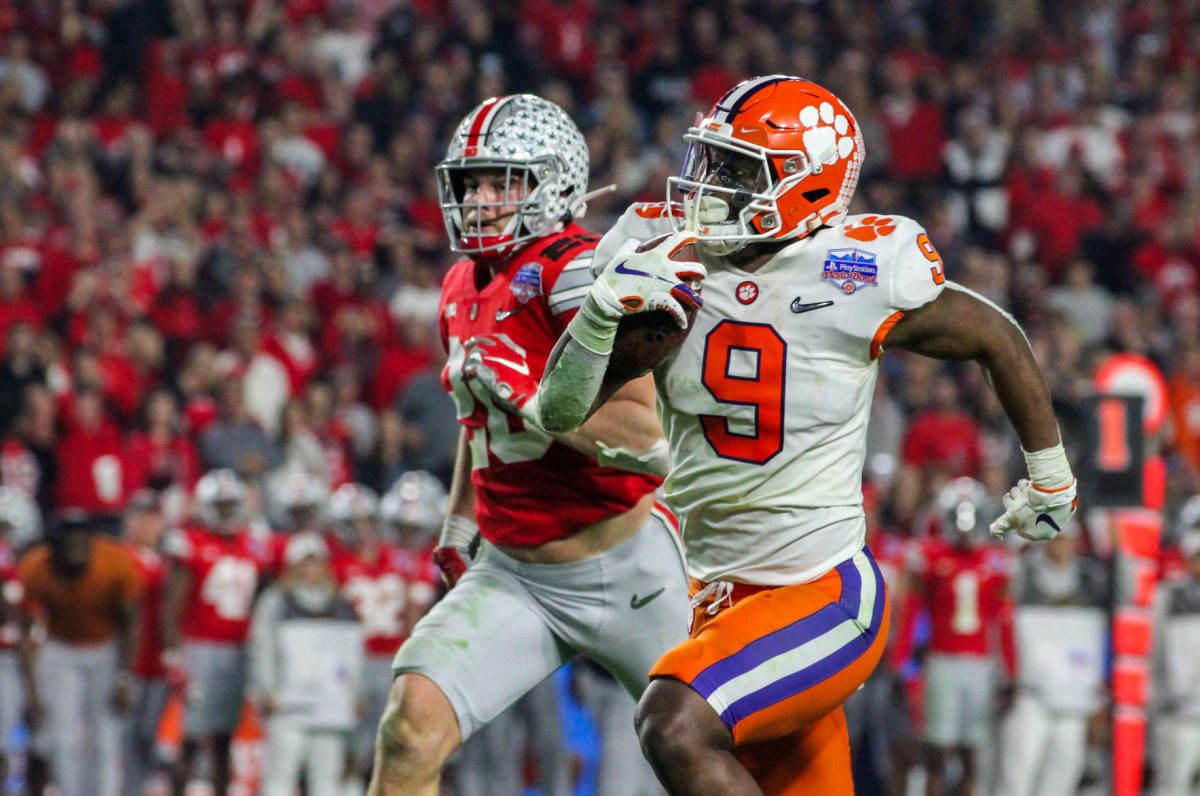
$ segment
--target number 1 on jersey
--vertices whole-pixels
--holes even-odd
[[[730,427],[730,417],[719,415],[699,415],[706,439],[720,457],[763,465],[783,449],[783,408],[785,388],[786,343],[770,325],[723,320],[707,335],[702,380],[704,385],[715,400],[721,403],[754,407],[754,430],[752,434],[734,432]]]

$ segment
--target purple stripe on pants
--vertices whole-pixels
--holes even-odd
[[[861,597],[861,577],[852,560],[848,560],[835,567],[842,579],[842,590],[838,603],[826,606],[814,613],[749,643],[739,651],[708,666],[691,683],[692,687],[706,699],[724,683],[753,669],[765,661],[798,647],[827,632],[846,620],[846,613],[855,618],[858,614]]]
[[[732,730],[735,724],[750,715],[811,688],[846,668],[869,649],[876,639],[884,611],[885,588],[881,574],[872,559],[872,564],[877,586],[872,618],[872,625],[868,631],[858,636],[830,655],[795,673],[782,678],[732,703],[721,715],[723,722]]]

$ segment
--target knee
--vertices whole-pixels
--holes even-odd
[[[644,753],[652,761],[677,760],[701,751],[715,748],[728,749],[732,744],[732,736],[720,718],[700,695],[688,686],[676,680],[656,679],[647,689],[639,703],[635,716],[635,728]]]
[[[377,736],[377,749],[383,765],[409,769],[440,769],[441,765],[458,744],[460,736],[455,715],[448,701],[430,681],[420,676],[404,675],[397,679],[390,694],[387,706],[380,720]]]

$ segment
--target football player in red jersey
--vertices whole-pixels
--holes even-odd
[[[687,581],[675,534],[667,518],[653,509],[660,476],[615,468],[610,462],[652,457],[663,437],[649,379],[632,381],[578,431],[551,436],[532,420],[538,381],[553,346],[584,299],[592,282],[590,264],[597,238],[575,223],[585,209],[588,155],[583,135],[562,109],[536,96],[518,95],[488,99],[468,115],[455,132],[438,173],[441,203],[452,248],[465,256],[445,277],[438,320],[448,356],[443,382],[455,400],[462,429],[447,516],[435,557],[451,590],[416,627],[398,654],[393,668],[397,676],[380,729],[372,794],[437,794],[443,761],[461,742],[579,652],[608,668],[634,696],[642,694],[652,662],[687,633]],[[482,537],[474,561],[468,552],[477,534]]]
[[[132,667],[134,695],[127,727],[124,763],[126,793],[143,794],[146,781],[161,766],[157,751],[157,730],[169,696],[169,684],[163,659],[162,616],[164,588],[167,576],[167,563],[160,550],[165,530],[165,524],[158,496],[150,490],[140,490],[133,495],[123,517],[124,539],[143,584],[137,652]]]
[[[342,539],[325,523],[330,495],[326,482],[312,473],[302,470],[284,467],[279,469],[267,479],[267,491],[269,514],[274,530],[269,539],[270,570],[273,575],[279,575],[284,568],[284,554],[291,537],[307,531],[322,536],[334,560],[339,559],[344,553]]]
[[[963,771],[955,792],[967,796],[975,792],[976,753],[986,741],[993,697],[1000,682],[997,660],[998,656],[1010,677],[1016,664],[1011,632],[1012,608],[1008,588],[1012,559],[1006,548],[989,539],[986,522],[999,510],[981,483],[967,477],[949,481],[936,498],[937,533],[914,546],[910,563],[917,599],[928,609],[931,629],[924,671],[924,718],[928,765],[927,792],[931,796],[943,794],[945,763],[952,756],[959,756]]]
[[[335,491],[330,500],[330,516],[343,543],[343,553],[333,563],[344,596],[353,605],[365,633],[364,690],[367,711],[353,740],[354,769],[367,778],[373,762],[374,730],[384,710],[391,682],[391,664],[396,652],[416,622],[431,605],[437,593],[437,571],[432,562],[429,544],[420,552],[396,545],[402,527],[419,523],[426,539],[431,541],[440,526],[444,511],[446,492],[440,482],[424,472],[407,472],[381,502],[370,488],[359,484],[344,484]]]
[[[266,555],[253,540],[242,518],[246,487],[230,469],[209,471],[197,484],[194,501],[198,521],[169,534],[165,547],[172,562],[167,584],[164,623],[165,658],[169,667],[182,671],[186,679],[183,750],[173,778],[176,796],[183,795],[198,752],[204,746],[211,750],[214,760],[212,787],[218,796],[225,794],[229,785],[231,740],[241,715],[245,691],[248,635],[253,604],[260,576],[268,564]]]

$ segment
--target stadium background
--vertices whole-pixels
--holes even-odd
[[[532,90],[566,107],[587,134],[594,187],[615,183],[618,190],[593,202],[584,225],[600,231],[632,200],[658,200],[682,158],[681,130],[730,86],[749,75],[779,72],[811,77],[841,95],[864,129],[867,157],[854,211],[909,214],[922,222],[942,253],[948,275],[1010,310],[1023,325],[1049,383],[1069,447],[1078,441],[1094,369],[1108,353],[1131,352],[1156,362],[1168,379],[1168,422],[1156,448],[1165,455],[1166,561],[1179,507],[1200,491],[1200,133],[1196,117],[1200,62],[1200,5],[1139,0],[940,2],[609,2],[601,0],[526,0],[512,3],[301,0],[0,0],[0,482],[33,495],[46,521],[65,506],[116,516],[141,488],[159,491],[182,513],[187,492],[207,468],[232,465],[254,485],[277,467],[301,467],[334,486],[353,479],[384,491],[404,470],[425,469],[448,478],[456,433],[453,409],[436,382],[442,359],[433,325],[440,277],[450,262],[432,172],[453,127],[472,106],[490,95]],[[891,354],[885,360],[870,433],[868,499],[879,527],[905,534],[940,482],[971,474],[999,494],[1015,475],[1020,451],[978,369]],[[115,478],[94,479],[98,460],[118,463]]]

